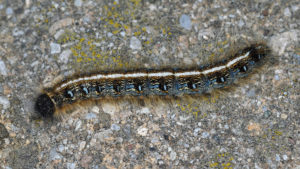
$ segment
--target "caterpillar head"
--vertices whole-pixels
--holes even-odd
[[[36,112],[42,116],[42,117],[49,118],[53,117],[55,110],[55,105],[53,101],[51,99],[47,94],[43,93],[44,94],[40,94],[37,98],[35,103],[35,107],[34,107]]]

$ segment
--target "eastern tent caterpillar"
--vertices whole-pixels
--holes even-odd
[[[77,102],[92,99],[100,99],[106,97],[132,96],[165,95],[172,95],[176,96],[184,94],[201,94],[216,88],[223,88],[233,83],[237,79],[245,76],[264,61],[270,50],[264,43],[257,43],[238,51],[237,53],[225,59],[210,65],[204,66],[200,68],[155,70],[139,70],[122,72],[104,73],[104,72],[80,76],[69,78],[61,82],[50,88],[45,89],[38,97],[35,104],[35,111],[44,117],[51,117],[55,116],[57,111],[61,109],[65,106],[71,105]]]

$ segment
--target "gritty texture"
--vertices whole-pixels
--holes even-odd
[[[0,2],[0,168],[161,168],[300,168],[300,120],[299,116],[300,104],[299,92],[300,88],[300,50],[299,41],[300,5],[297,0],[281,1],[228,1],[192,0],[186,1],[124,0],[114,1],[78,0],[72,1],[13,0]],[[43,120],[34,111],[34,101],[40,93],[43,86],[49,86],[67,76],[77,73],[85,73],[93,71],[107,71],[131,69],[198,66],[218,60],[242,46],[254,41],[265,41],[271,49],[275,64],[267,64],[258,72],[230,90],[199,97],[134,99],[130,98],[103,101],[83,106],[74,107],[71,113],[56,119]]]

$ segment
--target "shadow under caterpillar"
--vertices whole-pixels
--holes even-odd
[[[142,96],[155,95],[162,96],[167,95],[176,96],[184,94],[202,94],[216,88],[222,88],[230,85],[237,79],[247,76],[250,72],[261,65],[267,57],[270,51],[270,49],[263,43],[255,43],[239,51],[235,54],[213,64],[195,68],[154,70],[148,69],[117,72],[103,72],[71,77],[58,83],[52,87],[44,89],[42,93],[37,98],[35,104],[35,111],[44,117],[51,117],[56,116],[58,111],[66,106],[71,105],[77,102],[85,101],[91,99],[95,100],[107,97],[113,98],[123,96]]]

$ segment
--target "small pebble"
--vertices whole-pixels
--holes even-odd
[[[5,64],[1,59],[0,62],[0,74],[4,76],[7,76],[7,70]]]
[[[268,110],[267,109],[264,113],[264,117],[267,118],[271,116],[272,112]]]
[[[61,48],[59,44],[51,42],[50,44],[51,54],[61,53],[59,52],[61,52]]]
[[[113,115],[115,115],[113,114],[117,111],[117,107],[113,104],[107,103],[105,104],[103,104],[102,107],[103,111],[108,114]]]
[[[263,106],[262,109],[264,112],[268,110],[269,109],[265,106]]]
[[[282,157],[284,161],[285,159],[285,161],[288,160],[288,156],[284,154]]]
[[[106,130],[95,134],[94,137],[96,138],[101,142],[102,140],[103,142],[105,138],[110,137],[110,136],[112,133],[112,131],[110,130]]]
[[[199,131],[202,129],[199,128],[195,128],[193,134],[195,136],[197,136]]]
[[[180,21],[180,25],[184,28],[188,30],[191,30],[192,24],[191,26],[191,21],[190,16],[183,14],[180,18],[179,23]]]
[[[80,141],[79,150],[80,151],[81,151],[85,148],[86,142],[87,141],[82,141],[81,143]]]
[[[65,140],[64,138],[63,143],[65,146],[68,142],[68,140],[66,139]]]
[[[82,167],[85,168],[92,168],[88,166],[91,164],[91,163],[93,159],[91,156],[85,155],[84,155],[81,160],[80,162]]]
[[[284,15],[288,17],[292,16],[291,15],[291,13],[289,9],[289,8],[285,8],[284,11]]]
[[[87,16],[83,18],[83,22],[86,23],[90,22],[91,21],[90,17],[87,17]]]
[[[75,131],[79,130],[79,128],[80,128],[82,124],[81,120],[77,121],[76,124]]]
[[[155,144],[159,142],[159,139],[155,138],[153,138],[152,140],[151,138],[151,143]]]
[[[61,145],[58,146],[58,151],[61,152],[63,152],[65,150],[65,146]]]
[[[130,48],[134,50],[141,50],[142,46],[140,40],[137,38],[133,36],[130,41]]]
[[[206,138],[209,137],[209,133],[207,132],[203,132],[202,134],[202,138]]]
[[[243,27],[245,24],[245,22],[243,20],[239,20],[238,25],[239,27]]]
[[[56,160],[58,160],[62,158],[62,157],[59,153],[58,154],[54,148],[50,150],[50,159],[51,161]]]
[[[261,130],[261,125],[258,123],[253,122],[249,122],[249,124],[247,126],[247,130],[248,130],[255,133],[257,135],[259,135]]]
[[[1,123],[0,124],[0,140],[4,139],[5,138],[9,137],[9,134],[5,126]]]
[[[4,138],[4,141],[7,146],[8,144],[9,146],[10,142],[9,138]]]
[[[152,11],[157,9],[157,7],[153,4],[152,3],[149,7],[150,10]]]
[[[291,7],[293,12],[296,12],[299,8],[299,6],[295,5],[294,5]]]
[[[85,118],[86,120],[95,119],[97,118],[96,114],[92,113],[89,113],[85,115]]]
[[[12,8],[10,7],[9,6],[6,10],[6,15],[12,15],[14,13]]]
[[[116,124],[112,124],[111,127],[111,129],[115,131],[119,131],[120,130],[120,126]]]
[[[299,55],[295,53],[294,55],[293,53],[293,57],[297,60],[298,64],[300,64],[300,55]]]
[[[19,28],[14,28],[12,32],[12,35],[15,36],[19,36],[24,35],[24,31],[17,29]]]
[[[288,116],[286,115],[288,114],[282,113],[281,116],[282,119],[287,119]]]
[[[57,33],[55,33],[54,37],[57,41],[65,32],[62,28],[62,30],[57,31]]]
[[[275,156],[276,161],[280,161],[281,159],[279,155],[280,154],[276,154],[276,158]]]
[[[255,150],[251,148],[247,148],[247,154],[251,157],[253,157],[255,153]]]
[[[64,27],[66,27],[74,23],[72,22],[75,21],[71,18],[67,18],[60,20],[54,23],[49,29],[50,34],[54,35],[56,31]]]
[[[75,0],[74,3],[75,6],[77,7],[81,7],[82,5],[82,0]]]
[[[10,103],[8,99],[4,96],[0,96],[0,104],[2,105],[4,110],[10,107]]]
[[[123,37],[125,37],[126,33],[123,31],[119,33],[121,34],[120,35]]]
[[[236,16],[232,14],[227,15],[231,18],[235,18]]]
[[[70,49],[66,49],[68,50],[65,50],[60,54],[59,59],[61,62],[66,64],[66,62],[67,64],[70,56],[71,56],[72,52]]]
[[[292,30],[284,32],[272,37],[270,41],[270,45],[273,50],[279,55],[283,55],[284,52],[289,44],[293,43],[298,41],[298,31]]]
[[[173,162],[175,160],[177,155],[176,152],[172,151],[170,154],[170,158]]]
[[[110,32],[108,32],[107,35],[107,37],[112,37],[114,35]]]
[[[149,114],[150,112],[149,108],[147,107],[143,107],[140,111],[141,114]]]
[[[262,169],[256,162],[254,167],[256,168],[254,169]]]
[[[255,97],[256,94],[255,89],[251,88],[253,89],[251,89],[247,92],[247,96],[250,97]]]
[[[148,129],[144,127],[140,126],[142,127],[140,127],[137,129],[137,133],[142,136],[146,136],[148,131]]]
[[[93,113],[99,114],[100,110],[98,106],[93,106],[91,110]]]
[[[67,163],[67,169],[75,169],[76,168],[76,164],[74,163]]]

